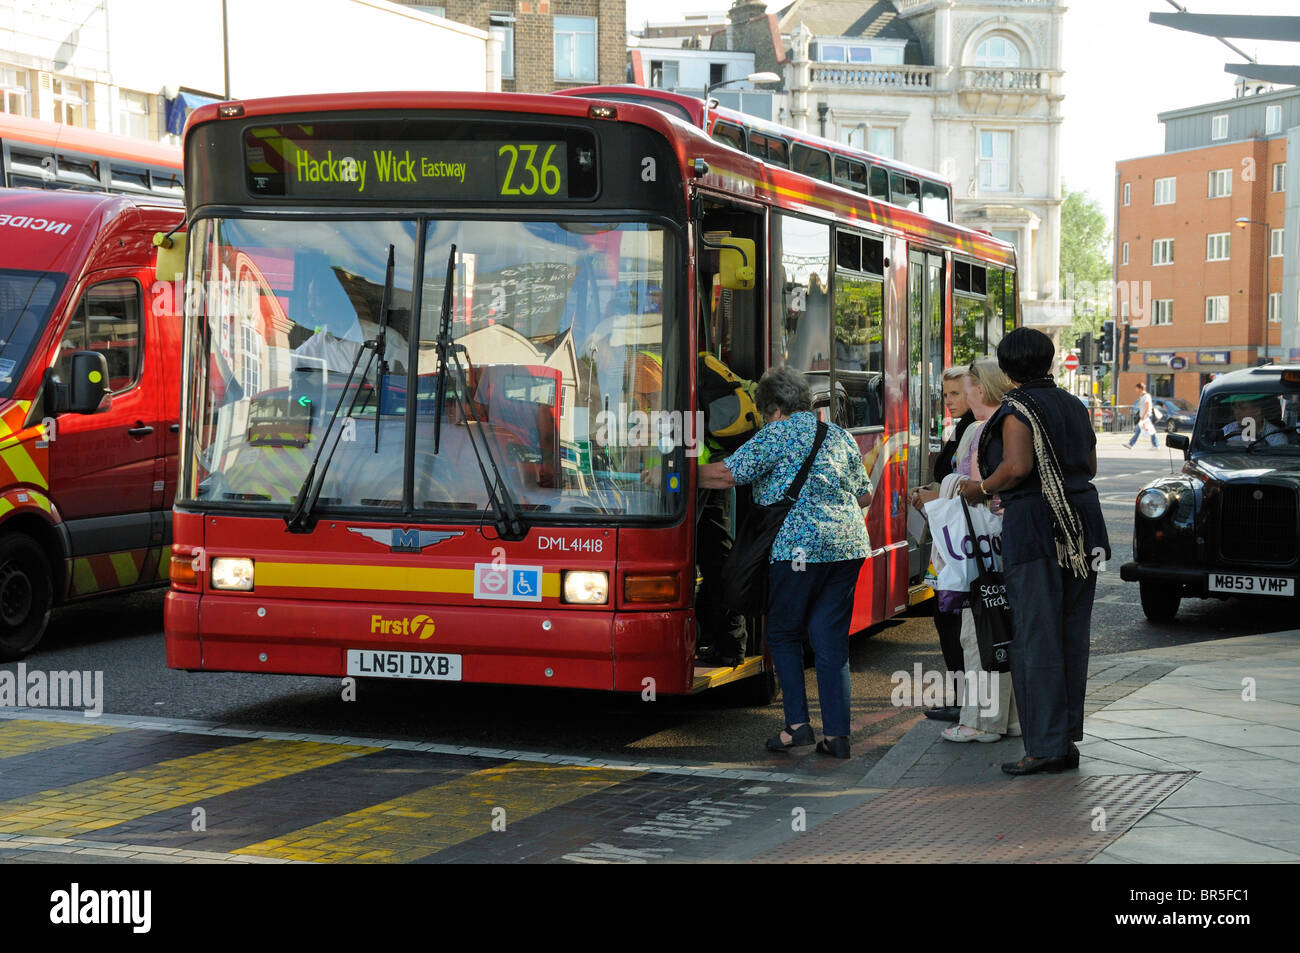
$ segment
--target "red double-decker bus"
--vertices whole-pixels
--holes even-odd
[[[71,126],[0,113],[0,186],[98,191],[180,200],[183,193],[180,150],[175,147],[152,141],[96,132]]]
[[[906,488],[926,479],[942,438],[941,368],[988,353],[1017,319],[1014,249],[989,237],[763,161],[647,105],[558,96],[410,92],[299,97],[209,105],[194,113],[184,139],[189,229],[181,457],[166,623],[167,664],[179,669],[415,678],[679,693],[757,673],[760,693],[772,690],[757,606],[747,661],[736,669],[697,669],[696,458],[700,444],[696,354],[709,351],[747,379],[785,363],[811,377],[818,412],[856,437],[877,490],[865,517],[874,549],[860,576],[852,621],[855,632],[896,614],[922,595],[927,553],[907,536]]]

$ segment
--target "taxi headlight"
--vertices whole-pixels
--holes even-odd
[[[1138,499],[1138,510],[1143,516],[1153,519],[1158,519],[1166,513],[1170,504],[1170,496],[1165,490],[1157,488],[1148,488],[1142,492]]]
[[[606,604],[608,600],[609,585],[607,573],[590,571],[566,571],[563,575],[563,599],[565,603],[591,605]]]
[[[252,591],[254,585],[254,564],[252,559],[244,558],[219,557],[213,559],[211,565],[211,584],[214,589],[225,590]]]

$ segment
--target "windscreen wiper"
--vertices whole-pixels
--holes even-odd
[[[496,514],[495,527],[499,538],[506,541],[518,541],[526,538],[529,528],[517,508],[492,453],[490,442],[469,398],[466,376],[458,354],[464,348],[455,342],[451,329],[451,324],[456,248],[454,244],[450,247],[437,347],[439,362],[439,379],[435,407],[434,430],[434,455],[440,451],[441,422],[445,401],[448,368],[454,367],[456,374],[456,396],[469,423],[467,430],[470,445],[476,459],[489,501]],[[483,440],[483,453],[479,451],[478,439]]]
[[[387,324],[387,311],[393,280],[394,246],[390,244],[385,286],[381,301],[383,305],[380,321],[380,328],[376,338],[364,341],[357,351],[339,397],[303,483],[288,514],[284,517],[288,531],[292,533],[310,533],[314,528],[313,510],[322,490],[325,476],[344,432],[339,432],[331,446],[329,439],[363,354],[369,352],[362,376],[363,384],[368,377],[371,364],[383,345]],[[363,388],[359,384],[354,393],[346,416],[351,419]],[[317,469],[326,445],[330,445],[330,450],[317,480]],[[380,397],[376,396],[376,416]],[[376,449],[378,436],[376,431]]]
[[[378,369],[375,414],[375,453],[379,452],[381,410],[385,381],[388,371],[388,363],[386,359],[386,341],[394,282],[395,249],[391,243],[388,248],[385,283],[382,294],[379,318],[379,328],[376,340],[375,354],[378,358]]]

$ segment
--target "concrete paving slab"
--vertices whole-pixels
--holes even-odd
[[[1174,808],[1162,808],[1160,814],[1186,822],[1274,846],[1280,841],[1297,836],[1297,806],[1290,804],[1273,805],[1225,806],[1209,806]]]
[[[1103,740],[1118,740],[1140,738],[1167,738],[1172,736],[1169,732],[1120,722],[1111,722],[1098,719],[1092,719],[1087,721],[1085,728],[1085,743],[1090,737]]]
[[[1116,743],[1152,757],[1168,762],[1182,765],[1190,761],[1268,761],[1268,756],[1223,744],[1219,744],[1192,737],[1166,737],[1159,738],[1141,738],[1125,739]]]
[[[1262,764],[1248,761],[1220,762],[1190,762],[1181,767],[1195,771],[1206,780],[1215,781],[1246,790],[1259,791],[1290,800],[1286,792],[1293,791],[1300,797],[1300,770],[1294,762],[1271,760]]]
[[[1300,746],[1300,732],[1268,724],[1240,723],[1236,726],[1215,726],[1189,725],[1182,728],[1179,733],[1188,737],[1217,744],[1238,747],[1247,745],[1260,746],[1277,746],[1281,747]]]
[[[1287,803],[1285,800],[1270,794],[1250,790],[1206,779],[1202,776],[1197,776],[1161,803],[1160,809],[1183,807],[1248,805],[1265,805]]]
[[[1289,862],[1300,859],[1300,855],[1259,844],[1253,841],[1216,831],[1189,825],[1178,827],[1156,827],[1130,830],[1102,853],[1111,857],[1142,864],[1231,863],[1254,863],[1274,861]]]

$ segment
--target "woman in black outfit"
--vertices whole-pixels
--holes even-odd
[[[939,483],[953,471],[955,453],[964,434],[975,418],[968,404],[965,387],[967,367],[948,367],[943,373],[943,401],[949,415],[955,422],[954,429],[935,460],[932,485],[913,489],[910,503],[922,513],[924,504],[938,497]],[[946,669],[959,679],[963,675],[964,657],[960,642],[961,614],[942,612],[935,609],[934,620]],[[932,719],[957,722],[960,714],[960,706],[944,704],[926,710],[923,714]]]
[[[997,494],[1004,509],[1002,548],[1005,581],[1014,622],[1011,668],[1026,753],[1020,761],[1002,765],[1003,772],[1017,775],[1077,768],[1080,754],[1073,742],[1081,740],[1091,617],[1098,567],[1111,555],[1097,492],[1091,481],[1096,473],[1096,437],[1081,401],[1055,385],[1049,374],[1055,350],[1049,337],[1034,329],[1019,328],[1006,335],[997,348],[998,364],[1016,386],[985,425],[979,443],[980,472],[990,476],[965,482],[960,491],[968,502],[982,502]]]

